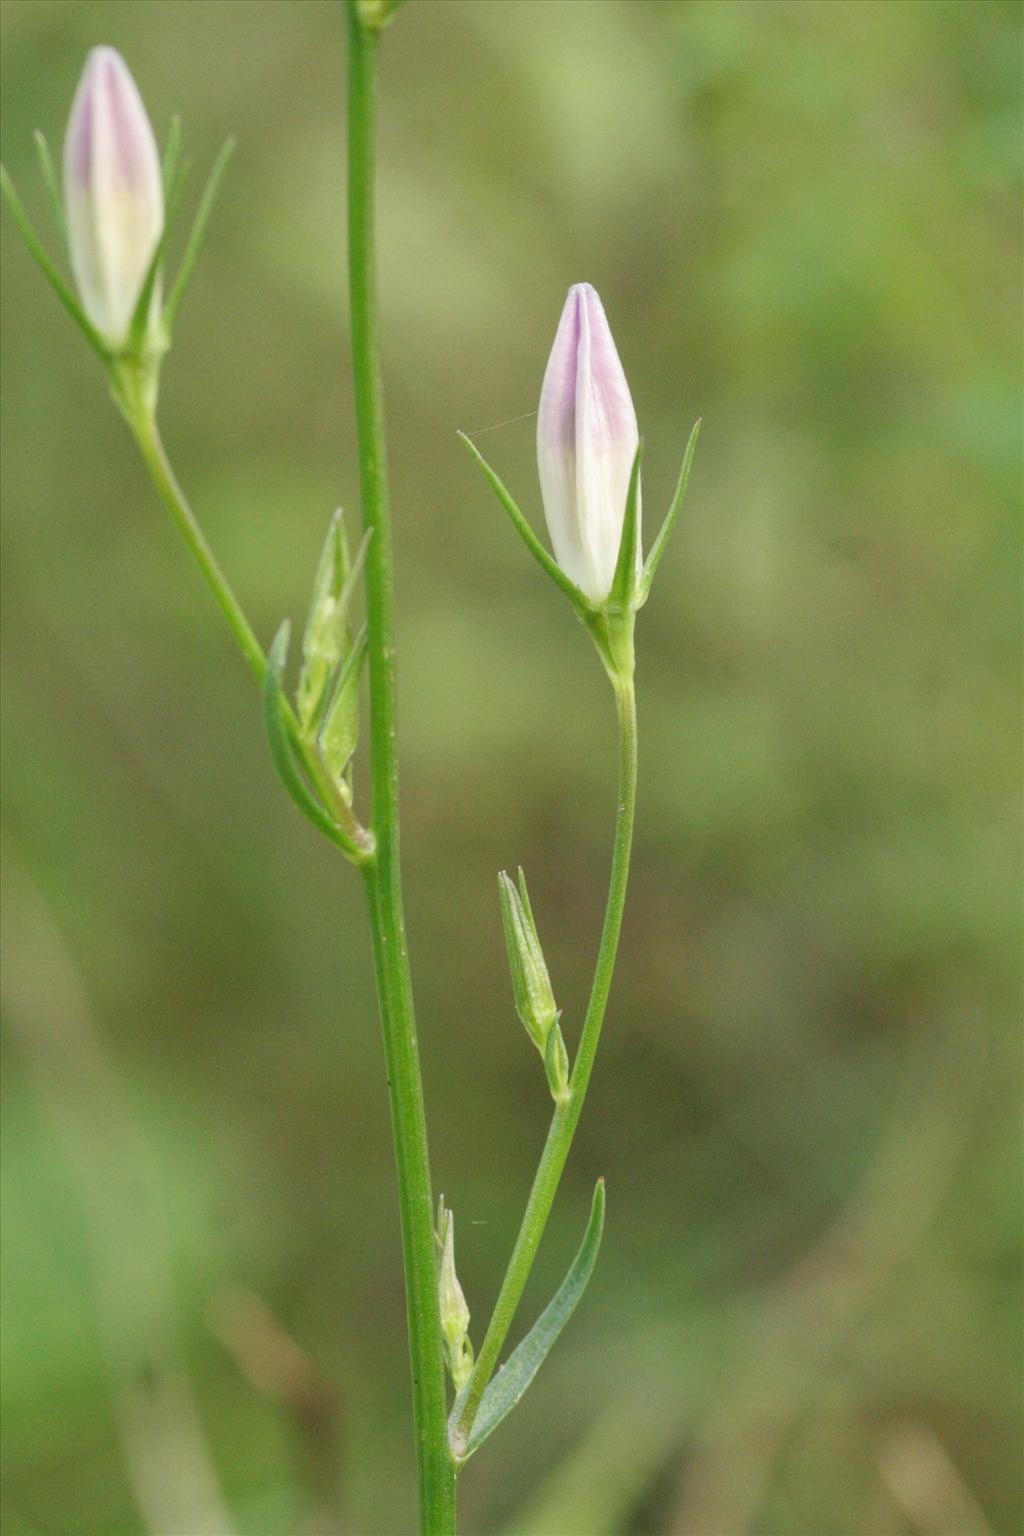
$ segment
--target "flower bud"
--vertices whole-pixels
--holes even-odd
[[[330,524],[318,567],[303,643],[303,665],[298,687],[297,704],[299,719],[304,731],[308,729],[322,703],[324,693],[332,672],[341,658],[346,637],[347,615],[340,601],[351,566],[341,512],[339,508]]]
[[[593,603],[601,604],[609,595],[619,552],[631,472],[638,444],[637,422],[629,390],[599,296],[590,284],[575,284],[569,291],[543,381],[537,423],[538,468],[545,514],[556,558],[564,571]]]
[[[533,916],[523,873],[519,870],[519,890],[504,871],[499,873],[499,899],[516,1009],[522,1023],[541,1055],[545,1054],[549,1033],[558,1015],[547,968]]]
[[[132,316],[164,227],[164,210],[160,160],[154,135],[137,87],[121,55],[109,46],[90,51],[73,103],[64,148],[64,199],[72,266],[86,316],[114,349],[126,342]]]
[[[454,1215],[445,1207],[443,1195],[439,1201],[437,1239],[440,1251],[438,1270],[439,1313],[445,1354],[456,1390],[460,1390],[472,1371],[474,1356],[468,1333],[470,1315],[463,1291],[456,1275],[454,1255]]]

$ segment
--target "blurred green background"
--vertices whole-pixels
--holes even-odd
[[[412,0],[385,39],[381,130],[381,296],[396,522],[405,859],[435,1179],[459,1217],[460,1269],[480,1341],[547,1123],[544,1078],[511,1008],[494,884],[499,866],[524,864],[570,1042],[577,1032],[602,911],[615,795],[612,701],[586,638],[523,552],[454,436],[495,427],[480,444],[530,511],[538,501],[531,413],[567,284],[589,279],[602,293],[646,436],[645,505],[650,529],[668,500],[691,421],[706,420],[686,510],[639,630],[642,801],[621,961],[594,1087],[521,1321],[543,1307],[580,1238],[594,1177],[608,1177],[607,1238],[589,1295],[523,1407],[463,1474],[461,1528],[467,1533],[1008,1536],[1021,1529],[1019,1233],[1020,7],[1007,3]],[[396,1204],[365,915],[358,880],[296,815],[275,783],[249,678],[144,475],[94,364],[3,219],[5,660],[4,1529],[8,1536],[331,1532],[399,1536],[413,1526],[412,1460]],[[329,512],[358,506],[344,278],[343,16],[337,0],[5,1],[3,157],[41,226],[47,222],[30,137],[38,125],[58,148],[85,50],[111,42],[128,57],[161,138],[178,110],[194,164],[189,197],[228,132],[240,142],[164,375],[161,418],[172,459],[262,637],[303,610]]]

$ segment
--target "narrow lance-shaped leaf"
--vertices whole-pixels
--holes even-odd
[[[164,309],[165,325],[170,332],[177,310],[192,274],[220,182],[236,143],[235,138],[229,138],[222,147],[213,165],[198,207],[179,272],[171,289]]]
[[[458,1462],[466,1461],[519,1402],[581,1299],[593,1271],[602,1235],[605,1203],[604,1180],[599,1179],[595,1188],[589,1221],[582,1243],[564,1282],[531,1331],[515,1350],[487,1387],[465,1445],[453,1441],[452,1452]],[[457,1424],[462,1402],[461,1397],[456,1399],[449,1421],[450,1431]]]
[[[0,166],[0,188],[18,227],[27,248],[60,300],[93,348],[105,362],[110,356],[110,349],[86,315],[76,296],[43,247],[26,213],[6,168]]]
[[[643,453],[643,440],[638,443],[634,457],[630,476],[620,546],[609,598],[609,602],[625,612],[634,606],[637,587],[639,556],[639,496],[640,470]]]
[[[530,553],[549,577],[566,595],[583,618],[594,612],[593,605],[544,547],[503,483],[466,434],[459,432],[459,437],[484,473],[496,495]]]
[[[70,249],[67,230],[56,171],[46,138],[38,128],[33,135],[42,176],[50,201],[55,220],[66,252],[70,253]]]
[[[322,807],[305,784],[295,758],[285,725],[283,713],[285,702],[282,680],[290,635],[290,624],[284,620],[278,631],[268,655],[263,690],[264,720],[274,764],[282,783],[296,806],[329,840],[349,854],[353,853],[353,844]]]
[[[649,553],[640,578],[638,604],[642,605],[648,598],[653,580],[668,540],[683,504],[702,419],[698,419],[692,428],[685,452],[675,493],[668,512]]]

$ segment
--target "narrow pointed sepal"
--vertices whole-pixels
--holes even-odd
[[[338,673],[317,737],[317,746],[321,757],[344,799],[351,801],[350,763],[358,743],[360,722],[359,705],[359,691],[362,667],[367,645],[367,630],[364,624],[350,647]]]
[[[302,643],[302,663],[296,697],[299,721],[304,733],[319,727],[326,707],[330,674],[342,655],[345,629],[345,615],[339,611],[338,599],[352,565],[340,507],[331,519],[318,565]]]
[[[631,469],[619,550],[611,588],[607,602],[609,607],[615,607],[625,614],[637,606],[637,593],[640,562],[639,507],[640,472],[644,446],[642,439],[637,446]]]
[[[0,166],[0,189],[29,253],[53,289],[62,304],[84,335],[91,346],[104,361],[109,361],[111,354],[110,346],[88,317],[83,306],[44,248],[26,212],[11,178],[5,167]]]
[[[37,129],[33,135],[41,173],[51,205],[51,209],[66,252],[70,257],[70,248],[66,223],[62,204],[59,184],[56,171],[47,140],[42,132]]]
[[[543,546],[525,517],[501,480],[466,434],[459,432],[459,436],[470,455],[480,467],[517,532],[530,553],[545,573],[568,598],[582,619],[596,611],[592,603]]]
[[[213,208],[222,177],[236,145],[235,138],[229,138],[222,147],[215,160],[199,203],[179,270],[169,293],[163,312],[163,324],[169,339],[177,311],[188,285],[205,235],[208,221]]]
[[[530,1331],[488,1385],[482,1397],[479,1409],[467,1435],[457,1429],[465,1397],[465,1390],[457,1397],[449,1419],[449,1440],[452,1453],[458,1464],[465,1462],[521,1400],[557,1339],[580,1302],[594,1269],[602,1236],[605,1205],[604,1179],[599,1179],[595,1188],[588,1225],[581,1245],[566,1277],[553,1299]]]
[[[567,1103],[570,1096],[569,1077],[570,1073],[568,1055],[557,1015],[548,1034],[544,1055],[545,1072],[553,1100],[557,1104]]]
[[[155,311],[159,309],[159,302],[153,303],[160,283],[165,241],[168,228],[165,224],[145,274],[129,327],[126,351],[140,358],[147,353],[158,354],[166,350],[169,343],[169,333],[165,327],[153,326],[151,322]]]
[[[637,601],[637,606],[641,606],[647,601],[655,575],[685,498],[692,463],[703,419],[699,418],[692,428],[685,452],[674,496],[668,512],[648,555],[640,577]]]

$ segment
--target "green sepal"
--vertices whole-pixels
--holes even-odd
[[[302,644],[303,661],[296,696],[299,718],[303,731],[318,729],[328,702],[328,680],[342,653],[344,634],[344,616],[339,613],[338,599],[350,568],[348,545],[344,530],[343,515],[339,507],[331,519],[318,564]]]
[[[549,1030],[544,1052],[544,1063],[548,1084],[555,1103],[566,1103],[569,1098],[569,1066],[568,1055],[560,1027],[559,1019],[557,1015]]]
[[[640,471],[644,445],[641,439],[635,453],[629,483],[619,550],[611,588],[605,605],[626,612],[637,606],[639,533]]]
[[[648,555],[641,574],[637,598],[637,606],[641,606],[647,601],[653,580],[667,543],[684,501],[693,458],[702,422],[700,417],[692,428],[684,455],[676,489],[668,512]]]
[[[347,792],[348,786],[343,776],[358,743],[360,721],[359,710],[359,689],[362,663],[366,652],[367,630],[365,624],[352,644],[339,672],[331,700],[327,708],[316,740],[323,761],[343,792]]]
[[[602,1235],[605,1204],[604,1178],[595,1187],[590,1216],[584,1238],[566,1277],[552,1301],[486,1388],[466,1442],[461,1445],[455,1431],[465,1397],[465,1389],[456,1399],[449,1420],[449,1435],[453,1457],[460,1465],[469,1458],[519,1402],[580,1301],[594,1269]]]
[[[177,310],[188,284],[199,252],[221,179],[236,143],[235,138],[229,138],[224,144],[216,157],[198,206],[180,267],[165,304],[163,312],[163,324],[169,339]]]
[[[533,557],[548,576],[567,596],[581,618],[586,619],[596,611],[594,606],[544,547],[507,489],[467,435],[459,431],[458,436],[482,470],[520,537]]]
[[[303,642],[303,662],[296,698],[300,722],[305,733],[315,735],[320,731],[340,691],[340,679],[334,675],[340,661],[347,679],[349,662],[353,653],[349,624],[349,608],[362,569],[372,530],[366,532],[353,561],[350,556],[340,508],[332,519],[318,565]]]
[[[524,871],[521,865],[517,867],[517,887],[524,914],[535,937],[539,946],[539,937],[537,937],[537,928],[529,895]]]
[[[131,317],[127,341],[124,350],[140,358],[152,353],[166,350],[166,344],[153,346],[154,340],[159,341],[159,332],[151,325],[153,296],[159,278],[169,227],[166,221],[151,258]]]
[[[280,627],[268,654],[263,687],[264,721],[274,764],[283,785],[296,806],[324,836],[350,856],[359,852],[351,840],[324,809],[308,788],[297,764],[285,721],[285,698],[283,688],[283,675],[290,637],[290,624],[286,619]]]
[[[43,247],[28,217],[6,168],[0,166],[0,188],[29,252],[72,318],[82,331],[89,343],[104,362],[109,362],[112,355],[111,348],[92,324],[70,286],[61,274]]]
[[[50,199],[52,210],[66,253],[70,254],[70,247],[58,180],[47,141],[41,130],[36,129],[33,135],[42,178]]]

